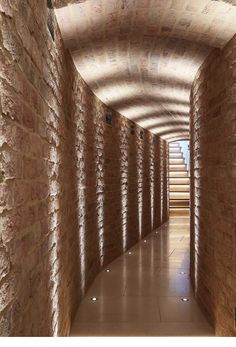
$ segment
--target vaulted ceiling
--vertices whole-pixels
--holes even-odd
[[[58,22],[66,47],[70,50],[78,71],[93,91],[103,102],[123,115],[147,129],[169,141],[180,139],[185,139],[189,137],[189,99],[192,82],[198,69],[208,54],[214,47],[221,48],[233,37],[236,31],[236,0],[54,0]]]

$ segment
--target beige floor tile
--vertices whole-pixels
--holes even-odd
[[[146,332],[147,336],[172,336],[181,337],[192,336],[190,337],[214,336],[214,332],[212,327],[205,323],[158,323],[160,324],[152,325],[148,325],[147,328]]]
[[[193,297],[187,296],[190,300],[187,302],[183,302],[180,297],[162,297],[158,298],[159,305],[161,318],[161,322],[173,322],[177,323],[184,322],[193,322],[206,323],[206,319],[196,303]]]
[[[78,324],[79,322],[88,323],[96,323],[106,322],[110,323],[131,322],[146,323],[147,321],[152,324],[155,323],[160,322],[160,313],[156,298],[130,297],[111,298],[105,297],[98,297],[98,301],[94,302],[91,302],[90,297],[86,296],[75,318],[75,324]]]
[[[214,336],[214,333],[195,301],[193,292],[190,284],[189,269],[189,251],[190,247],[189,228],[189,218],[171,218],[169,222],[157,230],[148,235],[138,243],[124,254],[109,265],[110,273],[104,271],[99,274],[88,291],[79,308],[71,330],[71,336]],[[191,300],[187,302],[181,301],[182,296]],[[95,302],[90,301],[93,296],[99,299]]]

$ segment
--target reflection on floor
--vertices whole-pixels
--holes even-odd
[[[189,218],[180,218],[176,217],[143,239],[125,254],[114,261],[109,266],[110,272],[103,272],[98,275],[79,308],[72,327],[71,336],[214,336],[213,330],[207,322],[194,299],[189,278]],[[95,297],[99,300],[92,302],[91,297]],[[185,297],[189,301],[182,301]]]

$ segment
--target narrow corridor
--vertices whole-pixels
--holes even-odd
[[[203,336],[236,337],[236,61],[236,0],[0,0],[0,336],[60,337],[77,336]]]
[[[71,336],[193,336],[213,336],[213,330],[205,319],[196,302],[191,288],[189,276],[189,217],[182,218],[172,218],[165,224],[140,241],[126,253],[111,263],[109,267],[97,276],[93,284],[89,289],[79,308],[72,327]],[[92,301],[92,298],[97,298],[97,301]],[[190,300],[185,302],[181,299]]]

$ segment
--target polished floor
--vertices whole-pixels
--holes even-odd
[[[112,262],[108,268],[110,272],[103,271],[99,274],[90,288],[80,306],[72,326],[71,336],[214,336],[213,330],[206,320],[195,301],[189,278],[189,218],[176,217],[143,239],[126,253]],[[94,296],[98,301],[91,301]]]

